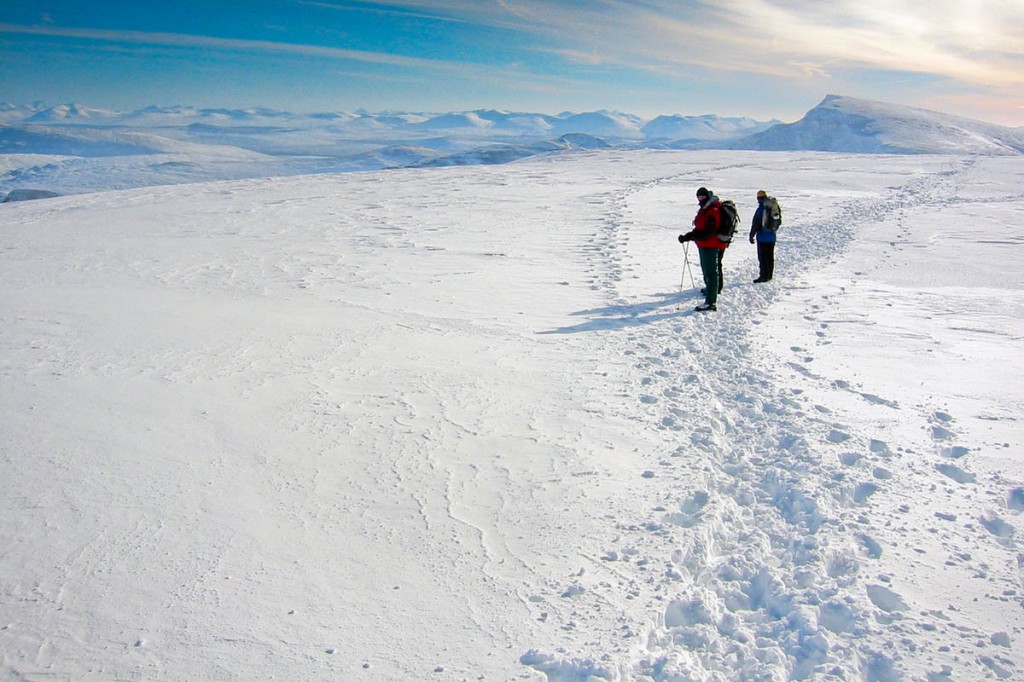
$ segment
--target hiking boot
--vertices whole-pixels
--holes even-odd
[[[717,311],[716,304],[706,303],[705,304],[699,305],[695,308],[695,311],[700,312]]]

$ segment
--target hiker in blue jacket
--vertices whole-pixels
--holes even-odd
[[[759,277],[753,280],[754,284],[771,281],[774,273],[774,256],[776,241],[776,233],[781,223],[781,210],[776,199],[767,195],[766,191],[760,189],[757,193],[758,206],[753,215],[749,239],[751,244],[757,243],[757,251],[759,267]]]

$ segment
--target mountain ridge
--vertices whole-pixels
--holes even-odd
[[[23,189],[65,194],[154,185],[267,176],[366,171],[399,168],[502,164],[533,156],[607,148],[630,149],[704,149],[889,154],[1015,155],[1024,153],[1024,128],[1011,128],[919,108],[830,94],[796,122],[762,121],[741,117],[662,115],[649,120],[627,113],[605,110],[555,115],[487,109],[441,113],[388,111],[373,113],[365,111],[298,114],[263,108],[235,109],[156,105],[132,111],[116,111],[73,104],[52,106],[0,104],[0,156],[6,156],[0,170],[0,195]]]
[[[830,94],[798,121],[790,124],[780,124],[753,134],[732,145],[732,149],[767,151],[806,151],[907,154],[980,154],[1007,155],[1024,153],[1024,129],[1008,127],[920,108]]]

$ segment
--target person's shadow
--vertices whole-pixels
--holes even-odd
[[[704,301],[703,296],[698,294],[697,289],[688,291],[656,294],[652,301],[627,305],[614,305],[571,313],[572,316],[587,317],[587,320],[578,324],[539,332],[537,334],[564,334],[621,329],[645,325],[676,317],[694,314],[693,301]]]

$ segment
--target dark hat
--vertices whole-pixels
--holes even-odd
[[[710,195],[709,191],[708,189],[704,187],[700,187],[696,192],[696,196],[701,197],[706,197]]]

